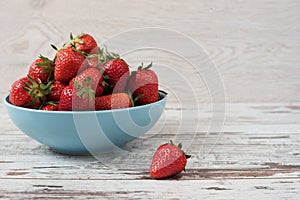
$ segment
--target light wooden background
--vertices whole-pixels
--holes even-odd
[[[163,133],[154,136],[150,139],[139,139],[128,145],[137,152],[142,152],[137,157],[147,162],[140,164],[130,158],[126,163],[138,163],[134,171],[118,160],[120,167],[117,171],[109,168],[90,157],[79,157],[65,156],[53,153],[46,147],[27,137],[14,126],[8,117],[2,103],[0,103],[0,198],[71,198],[75,197],[83,199],[88,198],[151,198],[230,199],[298,199],[300,194],[300,65],[300,1],[294,0],[278,1],[274,0],[232,1],[221,0],[155,1],[131,0],[125,1],[97,0],[87,1],[56,0],[50,1],[26,0],[22,1],[12,0],[0,0],[0,75],[0,97],[7,95],[11,84],[16,79],[25,75],[30,64],[39,54],[51,55],[55,54],[49,47],[49,43],[60,45],[67,39],[70,31],[76,34],[83,32],[94,34],[98,41],[102,42],[119,33],[137,28],[152,27],[166,28],[178,31],[192,38],[204,47],[216,65],[223,79],[226,96],[226,118],[223,134],[211,154],[205,158],[195,157],[191,159],[186,172],[181,177],[165,181],[156,181],[149,178],[148,167],[152,153],[159,144],[173,137],[178,138],[184,143],[189,143],[191,135],[187,132],[176,133],[177,116],[180,112],[175,96],[171,95],[167,107],[168,118]],[[186,73],[192,73],[183,67],[181,61],[166,54],[152,56],[152,57]],[[203,134],[211,116],[211,110],[203,107],[201,117],[202,123],[198,135]],[[209,98],[204,84],[199,82],[197,97],[202,99],[206,104]],[[143,60],[129,55],[127,60],[135,64]],[[191,153],[197,153],[197,142],[188,148]],[[191,124],[195,124],[196,118],[191,117]],[[162,78],[168,74],[160,74]]]
[[[185,2],[168,0],[162,1],[93,1],[86,2],[66,0],[42,1],[33,0],[18,1],[2,0],[0,4],[1,34],[0,32],[1,44],[0,56],[1,60],[1,75],[7,74],[5,81],[1,80],[1,92],[7,92],[11,83],[15,78],[23,75],[27,67],[40,52],[47,54],[52,51],[49,47],[49,42],[61,45],[67,38],[70,31],[74,33],[86,32],[94,34],[100,42],[114,35],[127,30],[146,27],[159,27],[173,29],[188,35],[204,46],[218,66],[224,80],[228,102],[290,102],[299,101],[299,78],[300,48],[299,37],[300,19],[299,12],[300,2],[296,0],[276,1],[265,0],[259,1],[189,1]]]

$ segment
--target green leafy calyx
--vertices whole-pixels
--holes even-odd
[[[37,82],[34,80],[28,75],[27,77],[30,82],[31,83],[25,82],[24,84],[25,86],[21,88],[28,93],[33,100],[28,104],[25,106],[31,106],[35,104],[36,102],[41,101],[42,105],[45,104],[46,100],[47,100],[46,96],[50,93],[52,86],[53,81],[49,81],[47,84],[43,84],[39,78]]]
[[[75,86],[77,90],[76,94],[77,96],[82,98],[83,99],[88,98],[89,102],[90,106],[91,105],[95,97],[95,90],[92,89],[92,81],[91,77],[87,77],[83,82],[84,83],[79,83],[78,81],[74,80],[74,86]]]
[[[179,147],[182,151],[186,158],[187,159],[191,157],[191,155],[186,154],[182,149],[182,143],[180,143],[177,145],[174,144],[172,140],[171,141],[170,139],[169,144]]]

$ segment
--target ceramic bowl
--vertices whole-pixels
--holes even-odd
[[[144,134],[153,127],[160,117],[166,104],[167,98],[167,93],[160,91],[160,100],[154,103],[146,105],[123,109],[99,111],[45,111],[25,108],[12,105],[9,101],[9,96],[3,99],[5,106],[10,117],[16,126],[23,132],[30,137],[43,144],[47,145],[55,151],[65,154],[80,155],[91,154],[95,154],[112,151],[117,148],[120,148],[127,143]]]

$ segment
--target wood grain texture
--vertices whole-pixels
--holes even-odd
[[[276,2],[267,0],[261,1],[233,1],[229,2],[221,1],[193,1],[189,3],[167,0],[162,3],[158,1],[149,2],[143,1],[92,1],[88,3],[80,1],[57,0],[51,1],[42,1],[26,0],[21,2],[17,1],[3,1],[0,10],[0,21],[2,29],[0,36],[0,43],[2,47],[0,51],[1,65],[1,72],[11,71],[5,81],[1,80],[1,92],[7,92],[12,81],[26,73],[28,66],[40,52],[47,55],[55,54],[49,47],[49,43],[61,45],[65,42],[70,31],[74,33],[87,32],[94,34],[100,43],[116,34],[135,28],[154,27],[169,28],[190,36],[205,48],[218,67],[224,81],[227,97],[227,102],[288,102],[299,101],[299,59],[300,48],[299,44],[300,18],[298,11],[300,7],[299,1],[295,0]],[[200,89],[205,89],[202,85]]]
[[[98,159],[88,156],[69,156],[58,154],[26,136],[14,127],[7,115],[2,115],[3,129],[0,139],[0,167],[0,182],[2,182],[1,193],[3,198],[55,198],[59,197],[68,198],[110,198],[115,199],[126,198],[157,198],[163,193],[165,193],[164,199],[177,198],[186,198],[197,199],[199,195],[209,199],[240,199],[246,198],[245,193],[254,195],[260,198],[286,198],[297,199],[299,194],[300,178],[300,142],[299,132],[300,104],[273,103],[261,104],[255,103],[239,104],[227,104],[227,118],[222,136],[217,140],[218,135],[211,133],[203,144],[206,132],[177,132],[175,125],[179,110],[168,106],[165,111],[170,117],[161,133],[153,133],[130,143],[125,147],[131,151],[127,154],[111,154],[104,158]],[[148,170],[153,152],[162,142],[171,139],[189,145],[184,148],[193,156],[188,163],[186,172],[173,178],[162,181],[156,181],[150,178]],[[203,110],[201,127],[205,129],[210,110]],[[215,146],[204,158],[202,153],[211,146]],[[4,113],[3,104],[0,104],[0,111]],[[189,126],[194,124],[196,120],[190,120]],[[171,190],[174,186],[177,190]],[[13,186],[17,182],[17,186]]]
[[[0,61],[0,99],[7,95],[13,81],[25,75],[31,62],[41,53],[51,57],[56,53],[49,47],[50,42],[59,46],[68,39],[69,32],[77,33],[86,32],[94,35],[99,43],[105,43],[109,39],[125,31],[147,27],[158,27],[177,31],[191,38],[204,48],[207,55],[194,55],[193,49],[187,50],[191,56],[206,59],[208,55],[215,64],[223,80],[227,100],[218,102],[219,108],[225,105],[225,110],[213,110],[211,106],[211,92],[219,93],[224,91],[209,91],[204,78],[195,73],[195,69],[179,56],[172,53],[150,49],[123,55],[133,68],[141,62],[153,61],[162,83],[161,87],[169,92],[169,97],[163,118],[151,131],[141,138],[130,143],[125,147],[131,151],[123,155],[111,154],[100,160],[89,156],[68,156],[55,153],[45,146],[26,136],[12,124],[1,101],[0,108],[0,199],[7,199],[134,199],[298,199],[300,188],[300,56],[300,1],[294,0],[279,1],[269,0],[240,1],[192,0],[187,2],[170,0],[158,1],[118,0],[110,1],[32,0],[16,1],[2,0],[0,4]],[[153,152],[162,143],[170,139],[182,142],[186,150],[193,155],[188,164],[186,173],[166,180],[158,181],[150,178],[148,170]],[[186,94],[189,89],[183,84],[178,84],[178,78],[170,73],[167,68],[171,69],[184,77],[194,90],[192,95]],[[221,135],[219,126],[209,126],[214,113],[221,118],[225,113],[225,120]],[[129,41],[122,41],[113,45],[114,50],[125,49],[130,46]],[[179,48],[185,45],[178,41]],[[203,65],[198,70],[207,70]]]

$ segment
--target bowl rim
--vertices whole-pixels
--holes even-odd
[[[152,106],[153,105],[158,104],[163,101],[167,98],[168,93],[162,90],[159,90],[159,94],[163,97],[161,99],[153,103],[148,104],[144,105],[126,108],[117,109],[109,110],[101,110],[95,111],[97,110],[91,111],[49,111],[34,109],[18,106],[11,104],[8,99],[9,99],[9,95],[6,95],[3,100],[5,106],[13,108],[13,109],[22,110],[29,112],[45,113],[50,114],[50,113],[55,114],[78,114],[97,113],[104,113],[117,112],[121,112],[125,110],[135,110],[140,109],[146,107]]]

